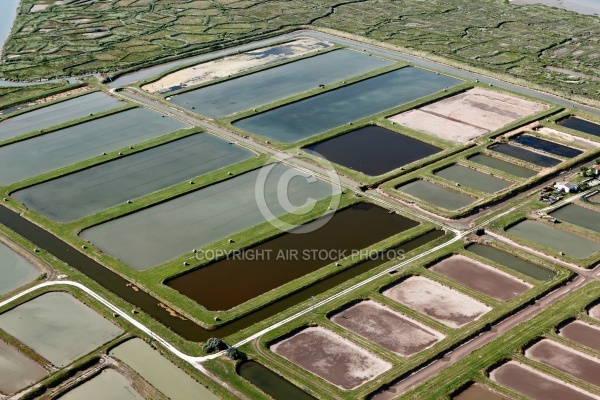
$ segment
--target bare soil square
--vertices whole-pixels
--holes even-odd
[[[532,368],[516,362],[510,361],[490,372],[490,378],[500,384],[523,394],[535,400],[588,400],[600,398],[551,376],[538,371]]]
[[[582,321],[574,321],[560,329],[560,335],[568,339],[593,349],[600,351],[600,328],[586,323]]]
[[[600,387],[600,360],[586,354],[554,341],[546,339],[543,339],[532,346],[525,351],[525,355],[531,359],[543,363],[559,370],[565,373]]]
[[[432,318],[452,328],[459,328],[479,318],[492,308],[468,296],[432,280],[419,276],[413,276],[388,289],[383,292],[384,295]]]
[[[345,390],[355,389],[378,375],[391,368],[391,364],[377,357],[350,341],[327,329],[320,327],[309,327],[271,346],[270,349],[277,354],[312,373]]]
[[[330,318],[333,322],[385,348],[402,356],[408,357],[434,345],[446,336],[436,331],[374,301],[369,300],[355,304]]]
[[[599,304],[595,306],[591,308],[590,307],[589,313],[590,317],[600,321],[600,304]]]
[[[498,129],[512,122],[548,108],[545,104],[528,100],[504,93],[478,88],[474,88],[467,91],[416,109],[392,116],[390,120],[401,125],[436,136],[449,141],[464,143],[484,134]]]
[[[457,282],[474,290],[478,291],[498,300],[509,300],[531,288],[531,284],[522,281],[506,273],[485,264],[457,254],[443,260],[435,264],[428,269]]]
[[[464,390],[457,395],[452,397],[453,399],[458,400],[509,400],[509,398],[499,394],[484,386],[477,383],[474,383]]]

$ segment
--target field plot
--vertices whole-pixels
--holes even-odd
[[[241,362],[237,368],[237,373],[267,394],[276,399],[312,400],[316,400],[316,398],[305,392],[281,376],[257,362],[249,360]]]
[[[455,164],[435,172],[435,175],[471,188],[487,193],[494,193],[505,189],[515,183],[513,182],[492,176],[488,174],[480,172],[472,168],[467,167],[457,164]]]
[[[266,221],[256,200],[257,180],[261,174],[261,168],[230,179],[149,208],[82,231],[81,236],[102,250],[138,270],[145,270],[185,253]],[[279,201],[279,196],[286,196],[292,204],[303,204],[315,200],[320,200],[338,193],[340,189],[320,180],[309,182],[306,174],[280,164],[271,164],[264,185],[264,200],[274,216],[280,216],[286,213]],[[294,175],[288,187],[278,188],[279,181],[285,173]],[[129,238],[126,242],[121,239],[124,235]]]
[[[600,125],[587,120],[576,117],[570,117],[557,121],[558,125],[574,130],[600,137]]]
[[[304,37],[282,44],[249,51],[238,55],[234,55],[195,65],[169,74],[154,82],[143,86],[142,89],[152,93],[163,93],[225,77],[246,71],[254,68],[268,65],[288,59],[305,55],[333,46],[332,43],[308,37]]]
[[[78,400],[82,399],[89,400],[101,400],[105,399],[126,400],[142,400],[144,399],[131,385],[127,378],[114,370],[107,367],[107,369],[102,370],[100,374],[85,382],[58,398],[62,400]]]
[[[550,366],[568,374],[597,386],[600,386],[600,360],[581,352],[551,340],[543,339],[527,349],[525,352],[526,357],[536,361]]]
[[[524,167],[519,166],[509,162],[501,160],[500,159],[483,154],[478,154],[468,158],[469,161],[483,165],[521,178],[528,178],[537,175],[537,171],[532,170]]]
[[[464,143],[484,134],[498,129],[512,122],[548,108],[546,105],[507,94],[478,88],[474,88],[467,91],[416,109],[392,116],[390,120],[401,125],[436,136],[443,139],[455,142]]]
[[[123,331],[69,294],[64,292],[50,292],[42,295],[0,315],[0,328],[29,347],[56,366],[63,367],[82,356],[120,335]]]
[[[436,331],[378,303],[370,300],[358,303],[332,316],[331,321],[383,347],[404,357],[409,357],[433,345],[443,339],[445,335]]]
[[[424,180],[417,180],[397,187],[397,190],[419,199],[449,210],[457,210],[465,207],[475,202],[475,198],[467,195]]]
[[[591,209],[574,204],[569,204],[551,213],[551,215],[559,220],[565,221],[572,224],[600,233],[600,213]]]
[[[391,364],[373,355],[357,345],[333,332],[321,327],[309,327],[271,346],[270,349],[277,354],[333,384],[345,390],[350,390],[358,387],[391,368]]]
[[[490,246],[473,243],[466,247],[467,250],[497,263],[507,268],[512,269],[535,279],[543,281],[551,279],[556,275],[555,272],[537,265],[508,253]]]
[[[350,50],[337,50],[275,67],[173,96],[170,101],[188,109],[195,109],[195,112],[211,117],[220,117],[268,103],[305,91],[317,88],[321,85],[326,85],[393,64],[391,61]]]
[[[504,301],[509,300],[531,288],[531,285],[492,267],[461,255],[457,254],[443,260],[429,267],[430,270],[475,290],[485,294],[493,298]]]
[[[8,139],[33,131],[59,124],[95,113],[106,111],[124,104],[101,91],[92,93],[43,107],[8,119],[4,121],[0,122],[0,140]]]
[[[478,383],[474,383],[466,389],[462,391],[457,395],[453,396],[452,399],[457,400],[510,400],[509,398],[499,394],[486,387]]]
[[[520,147],[509,144],[494,144],[488,148],[496,152],[512,157],[537,165],[541,167],[552,167],[560,164],[562,160],[551,157]]]
[[[437,92],[445,88],[459,84],[459,80],[413,67],[406,67],[355,83],[247,118],[234,122],[234,126],[255,134],[285,143],[295,142],[336,127],[383,111]]]
[[[599,399],[600,397],[593,395],[544,373],[539,372],[532,368],[513,361],[510,361],[490,372],[490,378],[502,385],[508,387],[529,397],[536,400],[586,400]]]
[[[164,135],[189,126],[169,118],[163,118],[160,114],[144,109],[133,109],[113,115],[94,120],[0,148],[0,185],[6,185],[27,178],[31,177],[93,157],[98,156],[103,152],[114,150]]]
[[[386,129],[378,126],[367,126],[356,130],[307,147],[308,150],[313,151],[328,160],[371,176],[377,176],[422,159],[442,150],[439,148],[404,135]]]
[[[38,364],[24,355],[8,344],[0,339],[0,394],[12,394],[34,383],[46,375],[48,372]]]
[[[529,135],[520,135],[512,139],[516,143],[536,149],[544,152],[553,154],[560,157],[571,158],[576,157],[583,153],[583,151],[578,149],[567,146],[562,145],[554,142]]]
[[[552,226],[544,223],[530,220],[525,220],[507,229],[507,232],[514,235],[532,242],[538,243],[577,258],[582,259],[589,257],[600,250],[600,243],[591,240],[582,236],[579,236],[572,233]]]
[[[12,193],[11,196],[20,201],[29,208],[59,222],[71,222],[132,199],[143,196],[254,156],[251,151],[208,134],[197,134],[113,161]]]
[[[36,267],[23,257],[1,242],[0,243],[0,296],[34,280],[40,273]]]
[[[600,328],[582,321],[576,320],[561,328],[559,332],[561,336],[593,349],[600,351]]]
[[[110,355],[122,361],[130,367],[145,380],[171,400],[186,400],[190,399],[215,400],[219,398],[202,385],[189,376],[181,369],[162,356],[159,352],[155,350],[149,345],[139,338],[134,338],[116,347],[109,352]]]
[[[479,318],[492,308],[466,295],[426,278],[418,276],[413,276],[384,291],[384,295],[398,302],[416,310],[452,328],[459,328]]]

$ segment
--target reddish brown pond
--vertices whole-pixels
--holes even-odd
[[[531,359],[543,363],[575,377],[600,387],[600,360],[581,352],[548,339],[544,339],[527,349],[525,355]]]
[[[560,329],[560,335],[566,338],[576,342],[593,349],[600,351],[600,328],[591,325],[580,321],[574,321]]]
[[[461,284],[499,300],[509,300],[527,290],[533,286],[512,276],[494,268],[461,255],[454,255],[433,265],[429,269]]]
[[[509,398],[501,395],[484,386],[477,383],[474,383],[464,390],[457,395],[452,397],[453,399],[460,400],[510,400]]]

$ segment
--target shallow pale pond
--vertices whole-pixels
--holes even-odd
[[[112,369],[108,368],[103,370],[96,376],[63,395],[58,398],[62,400],[142,400],[145,398],[136,392],[129,381],[123,375]]]
[[[2,53],[2,49],[4,44],[10,33],[13,22],[17,14],[17,9],[19,5],[19,0],[2,0],[0,3],[0,53]]]
[[[494,193],[504,189],[512,185],[513,182],[498,178],[458,164],[456,164],[435,172],[435,175],[474,189],[487,193]]]
[[[576,12],[581,14],[594,15],[598,15],[600,12],[600,3],[596,0],[510,0],[510,3],[515,5],[536,4],[541,4]]]
[[[468,160],[491,168],[499,170],[518,177],[524,178],[528,178],[533,176],[537,174],[537,171],[536,171],[523,167],[483,154],[478,154],[474,156],[467,159]]]
[[[429,182],[422,180],[417,180],[401,186],[397,187],[397,190],[440,207],[450,210],[456,210],[467,206],[476,201],[476,199],[467,195],[458,192]]]
[[[6,185],[18,181],[97,156],[104,152],[108,152],[161,136],[188,126],[176,120],[168,118],[149,110],[139,108],[126,111],[47,134],[0,148],[0,186]]]
[[[497,263],[503,266],[514,270],[538,280],[547,280],[552,278],[556,275],[554,272],[513,255],[490,246],[474,243],[466,247],[467,250]]]
[[[63,367],[121,334],[122,330],[66,292],[49,292],[16,307],[0,315],[0,328],[29,347],[56,366]]]
[[[48,373],[41,366],[0,339],[0,393],[7,394],[12,394],[36,382]]]
[[[572,224],[580,226],[600,233],[600,213],[591,209],[573,204],[570,204],[551,213],[551,215],[559,220],[563,220]]]
[[[104,164],[18,191],[11,195],[29,208],[41,213],[46,216],[60,222],[70,222],[95,213],[116,205],[151,193],[254,156],[253,152],[208,134],[197,134]]]
[[[37,268],[23,257],[1,242],[0,243],[0,295],[11,291],[21,286],[34,280],[40,273]]]

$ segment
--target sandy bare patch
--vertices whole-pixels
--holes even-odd
[[[548,108],[545,104],[539,103],[503,93],[478,88],[474,88],[467,91],[419,108],[395,115],[389,118],[392,122],[448,140],[463,143],[473,139],[483,134],[500,128],[514,121]]]
[[[320,327],[309,327],[288,338],[281,341],[270,347],[272,351],[279,355],[335,385],[345,390],[351,390],[369,381],[378,375],[391,368],[391,364],[377,357],[350,341],[327,329]]]
[[[335,323],[385,348],[402,356],[408,357],[434,345],[445,337],[445,335],[411,319],[374,301],[369,300],[358,303],[335,315],[330,319]]]
[[[494,391],[489,388],[478,383],[474,383],[464,390],[457,395],[452,397],[455,400],[509,400],[509,398],[502,395]]]
[[[64,21],[68,23],[75,24],[86,23],[91,21],[91,19],[87,18],[84,18],[80,19],[76,19],[66,20]]]
[[[198,64],[169,74],[155,82],[145,85],[141,88],[151,93],[159,93],[168,91],[175,87],[184,87],[198,84],[246,71],[253,68],[263,66],[295,57],[315,52],[321,49],[333,46],[332,43],[312,38],[304,37],[283,44],[267,47]]]
[[[412,276],[404,281],[384,291],[383,294],[436,320],[452,328],[458,328],[466,324],[479,318],[492,308],[468,296],[429,279],[419,276]]]
[[[590,309],[589,312],[590,317],[600,321],[600,304],[598,304]]]
[[[110,32],[106,31],[102,31],[98,32],[92,32],[84,33],[81,35],[90,38],[95,38],[105,36],[110,34]]]
[[[480,292],[499,300],[509,300],[531,288],[531,284],[524,282],[509,274],[485,264],[462,255],[457,254],[445,259],[429,268],[431,270],[439,274]]]
[[[44,10],[48,8],[49,6],[49,4],[36,4],[31,7],[30,12],[36,12]]]

